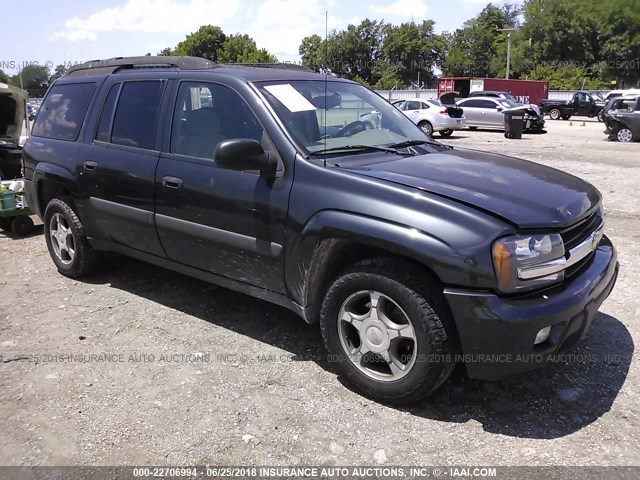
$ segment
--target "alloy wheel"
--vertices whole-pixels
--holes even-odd
[[[417,340],[414,328],[409,318],[396,302],[381,292],[375,291],[360,291],[351,295],[342,303],[337,319],[340,344],[352,363],[363,373],[369,377],[381,381],[396,381],[407,375],[415,364],[417,352]]]

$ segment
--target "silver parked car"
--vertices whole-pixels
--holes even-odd
[[[531,106],[517,103],[507,99],[492,97],[469,97],[455,102],[460,107],[462,107],[465,113],[467,127],[471,129],[482,128],[493,128],[504,129],[504,112],[508,110],[522,110],[524,114],[524,131],[543,131],[544,121],[540,115]]]
[[[391,103],[406,115],[411,120],[423,130],[427,135],[432,136],[437,131],[441,136],[446,137],[450,136],[454,130],[460,129],[465,126],[465,118],[463,110],[454,106],[444,106],[437,100],[398,100]]]

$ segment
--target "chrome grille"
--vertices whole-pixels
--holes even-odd
[[[603,225],[602,209],[599,209],[577,224],[565,229],[561,233],[565,247],[565,252],[569,265],[565,272],[565,277],[570,277],[584,267],[591,259],[595,250],[591,251],[583,257],[576,261],[571,262],[571,251],[582,244],[589,241],[590,237],[594,236],[594,232],[599,232],[598,239],[601,238]]]

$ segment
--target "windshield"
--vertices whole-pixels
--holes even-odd
[[[410,141],[433,142],[403,114],[378,95],[358,84],[332,81],[314,80],[310,81],[286,81],[258,83],[257,85],[291,135],[311,154],[339,150],[343,146],[345,152],[363,150],[368,148],[392,146]]]

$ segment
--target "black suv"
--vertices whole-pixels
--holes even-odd
[[[293,310],[308,322],[319,322],[330,360],[349,383],[371,397],[388,402],[414,402],[443,384],[457,363],[464,362],[469,377],[493,379],[528,370],[576,342],[589,327],[599,307],[614,286],[618,270],[615,248],[604,234],[600,192],[581,179],[541,165],[499,155],[449,147],[433,141],[392,105],[358,83],[294,68],[222,65],[187,57],[143,57],[93,62],[72,69],[49,88],[23,153],[28,201],[44,220],[46,244],[60,273],[76,278],[96,269],[100,251],[115,251],[266,300]],[[376,111],[378,122],[364,124],[361,114]]]

